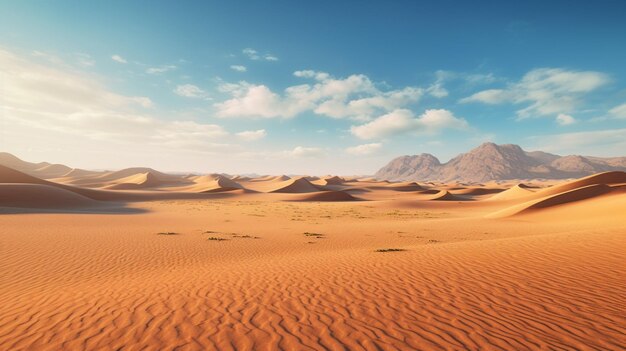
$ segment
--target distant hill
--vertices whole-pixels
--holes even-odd
[[[606,158],[574,155],[566,156],[561,156],[539,151],[527,152],[517,145],[509,144],[499,145],[492,143],[485,143],[470,151],[459,155],[443,165],[434,155],[424,154],[409,156],[402,156],[394,159],[376,173],[375,177],[379,179],[398,181],[433,180],[440,181],[455,181],[484,182],[492,180],[523,179],[557,179],[576,178],[607,171],[626,171],[626,157],[618,157]]]

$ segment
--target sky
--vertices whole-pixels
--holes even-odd
[[[142,165],[165,171],[275,174],[350,175],[372,174],[395,156],[431,153],[443,162],[486,141],[517,144],[528,150],[541,150],[563,155],[626,156],[626,1],[609,1],[169,1],[0,1],[0,149],[29,161],[48,161],[86,169],[117,169]]]

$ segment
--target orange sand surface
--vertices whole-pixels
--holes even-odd
[[[91,189],[74,187],[78,179],[64,178],[64,184],[29,178],[7,168],[0,170],[0,350],[501,350],[623,350],[626,342],[626,173],[614,172],[556,185],[517,186],[516,182],[494,186],[441,186],[328,178],[310,181],[305,178],[273,177],[257,178],[169,178],[141,170],[142,176],[78,174],[90,178]],[[120,184],[141,184],[141,190],[113,190],[117,178]]]

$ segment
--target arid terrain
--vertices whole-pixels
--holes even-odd
[[[626,336],[626,173],[617,170],[575,179],[473,183],[391,182],[369,178],[269,176],[255,178],[219,174],[174,176],[143,167],[111,172],[86,171],[53,164],[33,164],[3,153],[0,174],[0,350],[572,350],[625,350]]]

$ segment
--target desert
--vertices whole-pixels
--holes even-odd
[[[437,1],[385,0],[250,1],[80,0],[0,0],[0,351],[561,351],[626,351],[626,44],[626,0]]]
[[[221,175],[173,175],[142,168],[111,172],[87,172],[69,169],[62,175],[3,154],[4,162],[31,174],[0,165],[1,242],[0,345],[5,350],[103,350],[112,349],[195,350],[358,349],[370,350],[531,349],[620,350],[625,342],[626,248],[626,172],[616,170],[571,180],[527,182],[505,181],[495,185],[398,182],[336,177],[268,176],[255,178]]]

